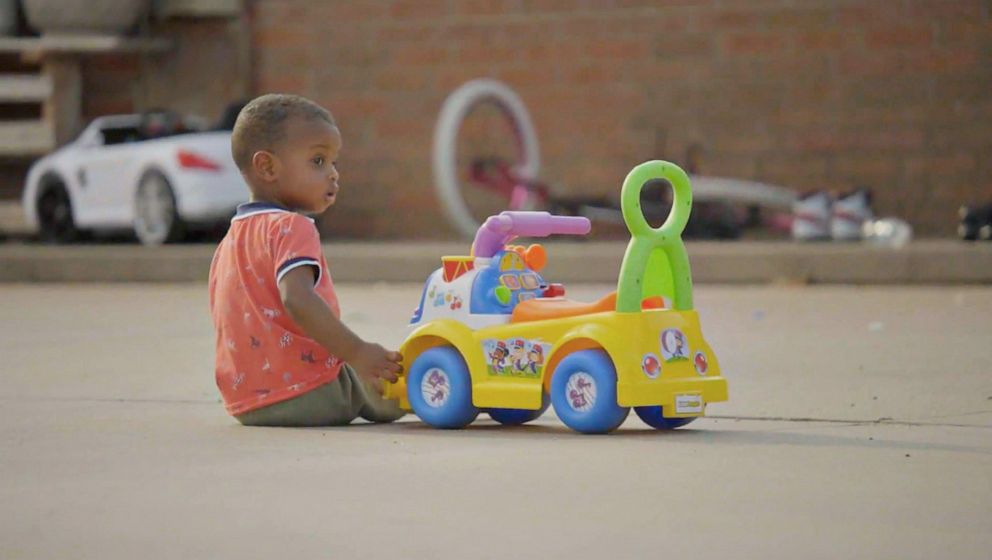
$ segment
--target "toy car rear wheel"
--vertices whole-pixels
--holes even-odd
[[[497,422],[504,425],[521,425],[539,418],[547,409],[550,405],[550,397],[545,393],[542,398],[542,403],[541,408],[536,410],[522,409],[494,408],[487,411],[491,418]]]
[[[185,233],[185,227],[179,216],[174,190],[166,177],[160,172],[153,170],[145,173],[139,182],[135,198],[135,208],[134,229],[136,237],[143,245],[157,245],[181,240]]]
[[[76,240],[79,236],[79,232],[75,225],[70,197],[64,186],[60,183],[55,183],[44,190],[37,202],[37,210],[40,233],[43,240],[52,243],[68,243]]]
[[[679,418],[673,418],[663,417],[663,406],[643,406],[641,407],[634,407],[635,412],[641,420],[650,426],[660,430],[669,430],[679,428],[688,424],[695,420],[695,417]]]
[[[407,382],[408,399],[415,414],[425,422],[437,428],[454,429],[461,428],[471,423],[480,412],[472,403],[472,391],[469,371],[464,360],[458,351],[451,347],[444,346],[429,349],[418,356],[411,366]]]
[[[581,433],[607,433],[619,427],[629,414],[629,408],[618,406],[617,401],[617,379],[615,367],[607,354],[601,350],[582,350],[566,356],[554,370],[551,385],[551,400],[556,413],[567,426]]]

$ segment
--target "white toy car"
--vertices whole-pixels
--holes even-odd
[[[249,192],[230,154],[230,130],[196,131],[199,127],[173,113],[160,112],[140,114],[108,116],[95,119],[74,141],[35,162],[29,171],[22,201],[28,224],[38,231],[43,239],[54,242],[68,242],[76,239],[80,231],[108,231],[133,230],[141,244],[152,245],[181,240],[189,229],[213,225],[231,218],[238,204],[248,200]]]

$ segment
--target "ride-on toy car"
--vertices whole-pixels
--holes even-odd
[[[583,433],[608,433],[621,425],[632,407],[643,421],[660,430],[680,427],[703,415],[707,403],[727,400],[727,385],[713,351],[702,336],[692,297],[692,284],[687,254],[681,238],[692,204],[688,177],[676,164],[652,160],[635,167],[624,180],[621,197],[624,220],[632,236],[621,266],[617,291],[589,304],[565,300],[562,285],[546,282],[540,273],[546,259],[543,248],[506,245],[515,238],[588,233],[591,223],[584,217],[553,216],[545,212],[505,212],[487,219],[478,231],[469,256],[442,257],[442,267],[429,276],[411,323],[415,328],[399,349],[404,357],[404,375],[386,387],[386,394],[427,423],[440,428],[461,428],[472,422],[482,410],[502,424],[521,424],[539,417],[550,404],[566,426]],[[645,183],[661,179],[673,186],[674,205],[664,225],[652,229],[640,211],[640,192]]]
[[[84,231],[107,232],[131,230],[142,244],[152,245],[181,240],[189,230],[210,228],[228,221],[239,204],[249,199],[248,189],[230,153],[230,129],[200,130],[201,124],[167,111],[141,114],[104,116],[96,119],[73,141],[34,163],[28,173],[22,201],[27,223],[39,231],[41,238],[51,242],[72,242]]]

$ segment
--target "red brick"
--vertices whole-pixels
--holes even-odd
[[[516,6],[516,2],[512,0],[459,0],[453,4],[455,14],[470,16],[490,16],[503,14],[511,12]]]
[[[946,155],[929,154],[922,156],[917,156],[906,159],[905,166],[907,174],[933,176],[938,178],[944,175],[953,175],[958,176],[972,174],[976,169],[976,159],[971,153],[959,153]]]
[[[389,3],[381,0],[363,1],[333,1],[315,2],[306,0],[307,10],[305,17],[305,21],[319,22],[323,25],[333,26],[332,29],[343,27],[341,24],[356,22],[365,22],[385,20],[389,15]]]
[[[827,177],[828,159],[824,157],[812,157],[801,152],[784,154],[766,154],[758,158],[759,177],[774,178],[778,179],[801,176],[814,177],[812,176]]]
[[[713,54],[715,42],[712,34],[706,33],[666,33],[657,35],[655,42],[655,52],[657,57],[690,56],[706,57]]]
[[[614,19],[605,19],[601,17],[583,15],[565,18],[553,26],[559,38],[586,41],[601,39],[610,40],[615,39],[624,33],[622,23]]]
[[[917,69],[922,72],[931,72],[936,74],[951,73],[966,73],[979,69],[979,63],[980,59],[977,49],[966,48],[964,49],[955,49],[944,51],[930,51],[916,59]]]
[[[934,34],[931,26],[918,25],[916,26],[894,26],[871,30],[866,33],[865,39],[866,45],[870,48],[878,48],[883,49],[890,48],[923,47],[932,45]]]
[[[390,10],[390,16],[395,19],[400,20],[431,19],[440,18],[448,15],[448,6],[449,4],[447,0],[393,0]]]
[[[785,46],[785,41],[782,35],[766,33],[735,33],[728,36],[724,42],[724,50],[729,54],[743,55],[771,53],[781,51]]]
[[[548,42],[543,42],[519,47],[520,58],[525,61],[536,61],[538,62],[552,60],[556,60],[555,51],[555,47],[554,43]]]
[[[862,28],[867,25],[880,25],[901,22],[910,21],[902,11],[900,3],[882,1],[878,2],[854,2],[837,6],[836,10],[835,19],[839,28],[847,29],[854,28]]]
[[[453,57],[455,61],[461,64],[494,64],[515,61],[517,53],[515,46],[504,44],[495,45],[480,43],[476,44],[460,45],[455,48]]]
[[[431,24],[390,24],[375,28],[374,33],[376,45],[403,44],[429,42],[439,42],[442,36],[442,32],[439,26]]]
[[[291,74],[266,74],[257,79],[257,93],[275,93],[273,92],[304,94],[305,92],[306,82],[303,76],[295,73]]]
[[[270,27],[256,30],[254,34],[253,39],[258,48],[264,49],[271,48],[282,48],[301,47],[307,45],[311,40],[309,36],[298,29],[282,27]]]
[[[510,20],[490,26],[491,34],[498,38],[499,41],[505,41],[509,42],[515,46],[528,45],[549,45],[552,41],[552,37],[549,36],[547,23],[543,22]]]
[[[841,56],[838,61],[838,67],[842,76],[851,76],[855,77],[868,76],[891,76],[905,73],[905,57],[899,52],[877,52],[867,53],[855,51]]]
[[[251,2],[252,16],[254,21],[258,22],[262,25],[289,25],[296,26],[302,21],[307,21],[309,17],[308,12],[311,7],[310,2],[303,0],[266,0]]]
[[[937,24],[937,43],[942,46],[962,46],[973,47],[992,43],[992,25],[988,21],[976,20],[954,20],[952,21],[943,21]]]
[[[412,92],[422,90],[432,81],[432,76],[428,71],[418,68],[397,68],[386,71],[382,71],[374,78],[373,83],[374,87],[382,90],[391,91],[405,91]]]
[[[474,22],[463,22],[453,23],[441,28],[441,37],[442,41],[448,41],[458,43],[473,43],[490,42],[495,40],[500,30],[498,26],[486,23],[480,23]]]
[[[658,9],[667,9],[689,7],[707,7],[715,4],[715,0],[664,0],[660,2],[657,0],[612,0],[612,6],[623,9],[639,9],[643,8]],[[591,4],[596,5],[595,0]]]
[[[834,22],[834,10],[823,8],[790,8],[772,10],[765,19],[767,30],[776,33],[821,31],[835,29]]]
[[[521,0],[521,7],[524,12],[533,13],[564,12],[571,12],[575,10],[576,5],[574,0]]]
[[[444,64],[448,57],[448,47],[439,45],[423,45],[411,44],[396,50],[393,54],[393,60],[400,66],[414,66],[435,65]]]
[[[904,8],[906,15],[914,19],[963,20],[976,20],[988,17],[988,4],[982,0],[906,0]]]
[[[594,58],[605,59],[615,59],[628,60],[642,58],[646,57],[649,52],[649,46],[645,41],[629,40],[601,40],[592,41],[587,47],[585,52],[587,56]]]
[[[848,32],[829,30],[824,31],[808,31],[797,34],[796,39],[796,45],[800,52],[823,50],[835,51],[840,50],[846,46],[851,46],[855,39],[854,35]]]
[[[717,33],[730,31],[751,30],[756,31],[764,28],[765,14],[752,8],[747,9],[723,10],[704,12],[699,16],[697,25],[699,30],[706,33]]]
[[[532,64],[519,64],[499,69],[495,72],[495,76],[506,83],[511,87],[517,90],[530,87],[546,85],[553,83],[555,79],[554,69]]]
[[[855,183],[861,181],[878,181],[897,176],[900,170],[900,159],[892,156],[881,156],[877,154],[865,155],[849,155],[835,159],[831,167],[832,171],[831,175],[836,178]]]

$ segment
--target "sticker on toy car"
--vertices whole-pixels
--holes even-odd
[[[460,309],[463,305],[462,297],[454,290],[440,290],[433,286],[428,290],[427,297],[431,304],[434,308],[445,307],[453,311]]]
[[[447,400],[450,393],[450,383],[447,374],[442,370],[438,368],[432,368],[425,374],[421,383],[421,394],[425,402],[431,407],[438,408],[444,405]]]
[[[701,395],[697,394],[680,394],[675,396],[675,410],[677,414],[701,414],[703,411],[703,400]]]
[[[568,399],[569,406],[574,410],[578,412],[585,412],[589,410],[594,406],[597,395],[597,390],[594,379],[588,373],[582,372],[576,372],[569,377],[566,386],[566,392]]]
[[[660,347],[663,359],[667,363],[678,361],[688,360],[690,351],[687,339],[684,333],[679,329],[665,329],[660,336]]]
[[[483,349],[487,362],[487,372],[491,375],[533,377],[539,377],[543,371],[546,356],[550,348],[550,344],[539,341],[520,338],[514,338],[506,340],[492,339],[483,340]]]

